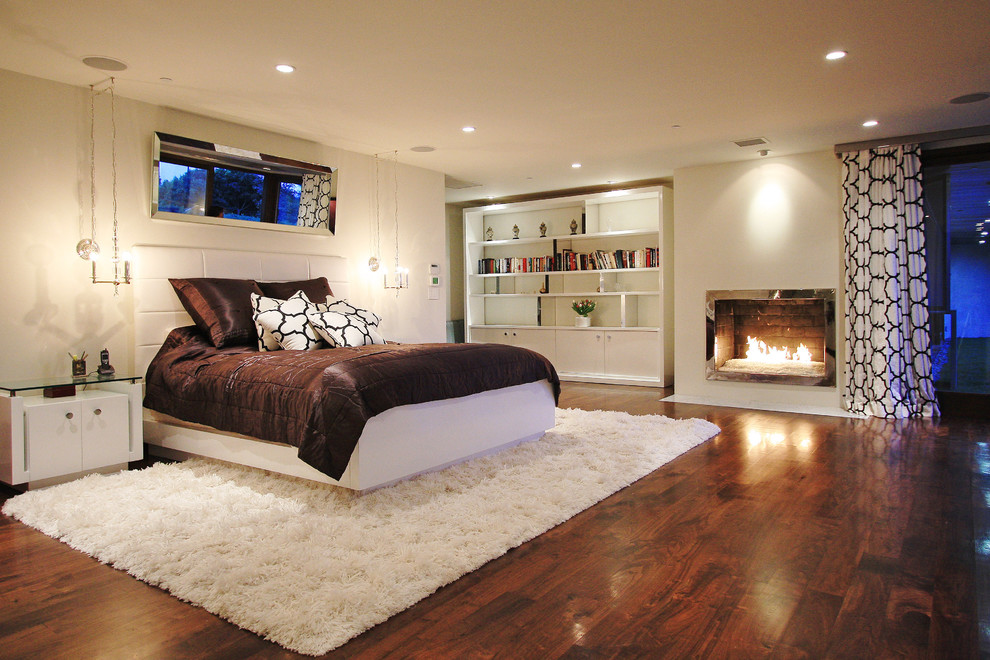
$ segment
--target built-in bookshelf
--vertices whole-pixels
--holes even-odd
[[[672,191],[667,186],[464,209],[466,341],[511,343],[536,350],[550,359],[564,379],[670,385],[672,374],[672,348],[664,330],[672,329],[672,301],[664,298],[672,283],[671,234]],[[572,301],[587,298],[597,303],[588,328],[575,327]]]

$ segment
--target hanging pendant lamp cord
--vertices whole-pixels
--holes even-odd
[[[96,184],[95,173],[95,95],[96,97],[95,85],[90,85],[90,101],[89,108],[90,130],[90,179],[91,187],[90,191],[91,205],[91,226],[90,237],[91,241],[95,242],[96,228],[96,201],[95,188]]]
[[[391,158],[392,162],[393,204],[394,215],[395,237],[395,264],[397,272],[399,267],[399,234],[398,211],[398,207],[397,169],[397,151],[393,151]]]
[[[381,242],[380,237],[381,213],[380,202],[381,190],[380,157],[377,153],[375,156],[375,175],[374,198],[374,206],[375,224],[372,239],[372,244],[373,256],[379,259],[381,258]]]
[[[113,248],[114,290],[115,297],[119,294],[119,276],[118,271],[119,259],[117,203],[117,171],[116,142],[117,132],[115,112],[115,94],[114,87],[115,79],[111,76],[108,90],[110,95],[111,111],[112,140],[111,145],[112,187],[112,196],[113,230],[112,234]]]

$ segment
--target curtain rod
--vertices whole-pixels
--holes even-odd
[[[835,145],[834,150],[836,155],[848,152],[860,151],[882,146],[893,146],[918,143],[927,143],[974,137],[990,137],[990,125],[984,125],[964,128],[908,135],[866,141],[852,142]]]

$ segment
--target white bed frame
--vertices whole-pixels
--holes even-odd
[[[297,458],[295,447],[193,424],[150,410],[144,409],[144,440],[151,454],[175,458],[200,455],[359,490],[371,489],[541,437],[554,423],[555,404],[551,385],[546,380],[457,398],[397,407],[374,417],[367,423],[346,470],[339,480],[332,479]],[[168,281],[169,277],[226,277],[274,281],[303,280],[326,275],[336,297],[347,297],[348,291],[346,258],[336,256],[268,253],[168,246],[135,246],[133,253],[135,351],[134,362],[137,373],[143,373],[172,328],[192,324]]]

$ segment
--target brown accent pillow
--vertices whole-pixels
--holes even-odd
[[[217,348],[246,344],[254,344],[258,341],[250,295],[254,293],[261,295],[262,291],[254,280],[215,278],[191,278],[187,279],[169,278],[170,282],[183,306],[199,328]]]
[[[261,282],[257,283],[266,297],[282,300],[287,300],[297,292],[301,290],[312,303],[325,303],[327,297],[333,294],[326,277],[320,277],[308,280],[289,282]]]

